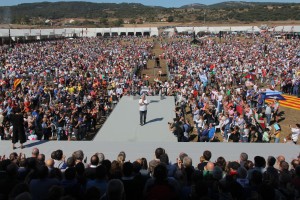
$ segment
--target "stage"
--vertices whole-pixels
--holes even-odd
[[[254,156],[259,155],[267,159],[267,157],[271,155],[275,157],[283,154],[288,162],[295,158],[299,155],[300,149],[299,145],[287,144],[281,143],[277,144],[273,143],[196,143],[192,142],[188,143],[154,142],[119,142],[83,141],[74,141],[70,142],[66,141],[35,141],[33,142],[27,142],[25,150],[18,148],[14,151],[18,153],[22,152],[26,154],[26,156],[31,156],[31,152],[34,147],[39,148],[40,152],[46,155],[46,159],[50,157],[52,151],[59,149],[63,150],[66,157],[70,157],[74,151],[82,149],[89,162],[90,157],[97,152],[102,152],[107,159],[114,160],[116,159],[120,151],[125,151],[127,156],[126,160],[134,161],[138,158],[144,157],[149,161],[154,158],[154,152],[157,147],[161,147],[164,148],[169,156],[170,162],[174,163],[180,152],[186,152],[193,160],[194,167],[199,161],[200,156],[202,156],[203,151],[208,150],[212,151],[212,157],[211,159],[213,162],[220,156],[224,157],[227,161],[237,161],[241,152],[245,152],[249,155],[249,159],[253,161]],[[12,151],[13,153],[11,141],[0,141],[0,155],[6,155],[7,158]]]
[[[175,108],[174,97],[166,97],[162,100],[158,97],[147,97],[150,103],[148,107],[147,124],[143,126],[139,126],[139,119],[138,100],[131,97],[123,97],[114,110],[110,115],[103,126],[92,141],[31,141],[25,143],[25,149],[20,149],[12,150],[12,146],[11,141],[0,141],[0,156],[5,155],[8,157],[10,153],[14,151],[18,153],[23,152],[27,157],[31,156],[31,152],[34,147],[39,148],[41,153],[45,154],[46,158],[50,157],[52,151],[61,149],[67,157],[71,156],[74,151],[78,150],[82,150],[89,160],[92,155],[98,152],[103,152],[106,158],[112,160],[116,159],[120,151],[125,151],[127,155],[126,160],[134,161],[139,158],[144,157],[149,161],[154,158],[154,152],[156,148],[161,147],[165,149],[169,156],[170,162],[174,163],[180,152],[186,152],[193,160],[193,165],[196,166],[200,158],[205,150],[210,150],[212,153],[211,161],[215,161],[219,156],[223,156],[228,161],[233,161],[238,160],[241,152],[245,152],[249,154],[249,159],[253,160],[254,156],[259,155],[266,158],[271,155],[276,157],[283,154],[288,162],[297,157],[300,151],[300,146],[291,144],[257,143],[199,143],[195,142],[185,143],[178,143],[176,138],[170,131],[168,127],[168,122],[172,120],[175,116],[174,110]]]

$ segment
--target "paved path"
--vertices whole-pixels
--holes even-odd
[[[138,104],[139,98],[135,99],[133,97],[125,96],[124,95],[103,126],[99,131],[95,137],[93,141],[126,142],[177,142],[177,138],[169,131],[168,122],[172,121],[175,116],[174,110],[175,108],[174,97],[166,97],[162,100],[157,96],[150,96],[146,98],[150,103],[148,106],[147,119],[147,123],[143,126],[139,126],[139,115]]]

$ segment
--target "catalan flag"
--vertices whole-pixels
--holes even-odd
[[[14,91],[22,81],[24,79],[18,78],[17,77],[14,81],[13,87]]]
[[[300,98],[295,97],[297,96],[284,95],[285,94],[281,95],[287,100],[279,100],[280,104],[280,106],[281,106],[297,110],[300,110]],[[271,103],[273,101],[269,99],[266,99],[266,103],[267,102]]]

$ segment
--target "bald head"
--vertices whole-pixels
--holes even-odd
[[[39,154],[39,149],[38,148],[34,148],[32,151],[32,157],[33,157],[37,158]]]
[[[53,159],[50,159],[46,160],[46,166],[49,168],[53,168],[54,166],[54,160]]]
[[[277,162],[280,163],[280,162],[285,161],[285,157],[282,155],[281,155],[277,157]]]
[[[214,163],[212,162],[208,162],[205,168],[207,171],[213,171],[215,166],[214,167]]]

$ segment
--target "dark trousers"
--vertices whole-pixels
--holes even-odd
[[[145,124],[146,122],[147,110],[143,111],[140,111],[140,124]]]

